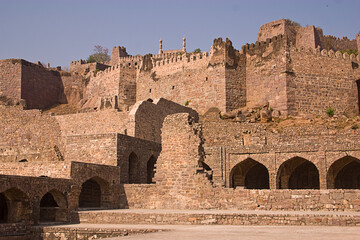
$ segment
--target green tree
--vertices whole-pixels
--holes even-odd
[[[193,53],[201,53],[201,50],[202,49],[198,48],[194,50]]]
[[[89,56],[87,60],[88,63],[96,62],[100,63],[104,63],[110,61],[110,57],[108,53],[109,51],[108,49],[103,47],[99,45],[95,45],[94,48],[94,53]]]

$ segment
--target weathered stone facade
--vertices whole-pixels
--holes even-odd
[[[359,218],[339,214],[332,219],[317,211],[346,211],[355,213],[360,211],[360,165],[359,104],[360,84],[359,55],[347,54],[346,50],[359,51],[359,35],[353,40],[323,36],[322,30],[313,26],[302,27],[288,20],[280,20],[261,26],[257,43],[244,45],[241,50],[236,50],[229,39],[216,38],[209,52],[187,53],[184,38],[182,50],[163,50],[161,40],[159,53],[142,56],[129,56],[124,47],[114,47],[110,62],[105,64],[87,63],[81,60],[72,62],[68,72],[16,59],[0,60],[0,238],[18,234],[29,237],[53,239],[55,228],[48,228],[44,234],[41,228],[30,228],[40,222],[110,222],[116,219],[123,223],[145,222],[158,223],[174,222],[203,224],[204,217],[209,223],[228,224],[254,223],[252,215],[230,215],[223,213],[205,218],[203,213],[184,214],[179,212],[167,219],[159,213],[151,217],[144,215],[111,214],[104,212],[78,212],[79,209],[98,209],[121,208],[197,210],[212,209],[224,210],[313,211],[315,215],[306,220],[297,215],[285,216],[279,213],[268,213],[255,219],[271,224],[279,224],[283,221],[293,224],[359,225]],[[103,237],[123,235],[121,230],[99,232]],[[78,234],[69,228],[59,235],[70,238]],[[336,112],[333,118],[327,116],[326,107]],[[325,119],[322,124],[315,119]],[[344,126],[338,123],[343,118]]]

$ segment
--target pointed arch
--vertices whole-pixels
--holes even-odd
[[[335,161],[329,168],[327,175],[327,188],[330,189],[360,189],[360,160],[354,157],[350,156],[345,156]]]
[[[24,192],[17,188],[10,188],[2,193],[3,196],[7,204],[6,207],[7,211],[7,215],[6,222],[11,223],[15,223],[24,221],[28,219],[29,217],[29,213],[31,212],[30,207],[29,198]]]
[[[250,158],[249,158],[234,166],[230,173],[230,186],[234,188],[238,187],[242,187],[248,189],[269,189],[269,173],[267,168],[262,164]]]
[[[67,221],[67,210],[68,206],[66,198],[64,194],[59,191],[55,189],[52,190],[44,194],[40,202],[40,222],[63,222]]]
[[[153,180],[155,173],[156,167],[156,163],[157,159],[152,155],[148,161],[147,164],[147,183],[156,183]]]
[[[95,177],[91,178],[84,182],[81,187],[81,191],[79,197],[79,208],[102,208],[107,207],[109,206],[110,190],[109,183],[103,179],[99,177]]]
[[[128,171],[129,183],[138,183],[139,169],[139,160],[137,155],[133,152],[130,153],[128,161],[129,163],[129,167]]]
[[[303,158],[299,157],[294,157],[281,164],[278,170],[277,175],[277,188],[280,189],[319,189],[319,172],[316,166],[311,162]]]

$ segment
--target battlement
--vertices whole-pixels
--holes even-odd
[[[349,55],[347,52],[343,53],[342,53],[339,51],[333,51],[332,49],[328,51],[329,50],[323,49],[321,50],[319,46],[315,49],[315,51],[311,48],[306,49],[305,47],[300,47],[299,49],[294,47],[291,48],[292,51],[298,51],[304,53],[309,53],[314,55],[326,57],[331,58],[335,58],[341,60],[355,61],[360,62],[360,55],[358,54],[357,56],[354,54]]]
[[[250,50],[259,49],[264,47],[268,47],[270,44],[271,43],[277,42],[284,39],[284,35],[282,34],[279,35],[271,37],[273,38],[268,38],[264,41],[257,41],[254,43],[250,43],[252,44],[246,43],[246,44],[242,46],[242,50],[244,54],[246,52],[246,50]]]
[[[171,57],[159,58],[153,57],[152,59],[152,63],[154,67],[167,66],[165,65],[177,64],[182,63],[182,64],[191,62],[191,63],[211,57],[211,56],[212,55],[207,52],[203,52],[201,53],[195,53],[179,55],[168,55]]]
[[[87,62],[87,61],[80,59],[81,60],[71,61],[70,66],[73,65],[80,65],[88,63]]]

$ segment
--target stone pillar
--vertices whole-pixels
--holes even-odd
[[[186,39],[184,36],[183,38],[182,51],[185,52],[186,52]]]
[[[356,35],[357,47],[358,52],[360,52],[360,32]]]
[[[163,50],[162,52],[162,39],[160,39],[159,42],[159,54],[162,54]]]

